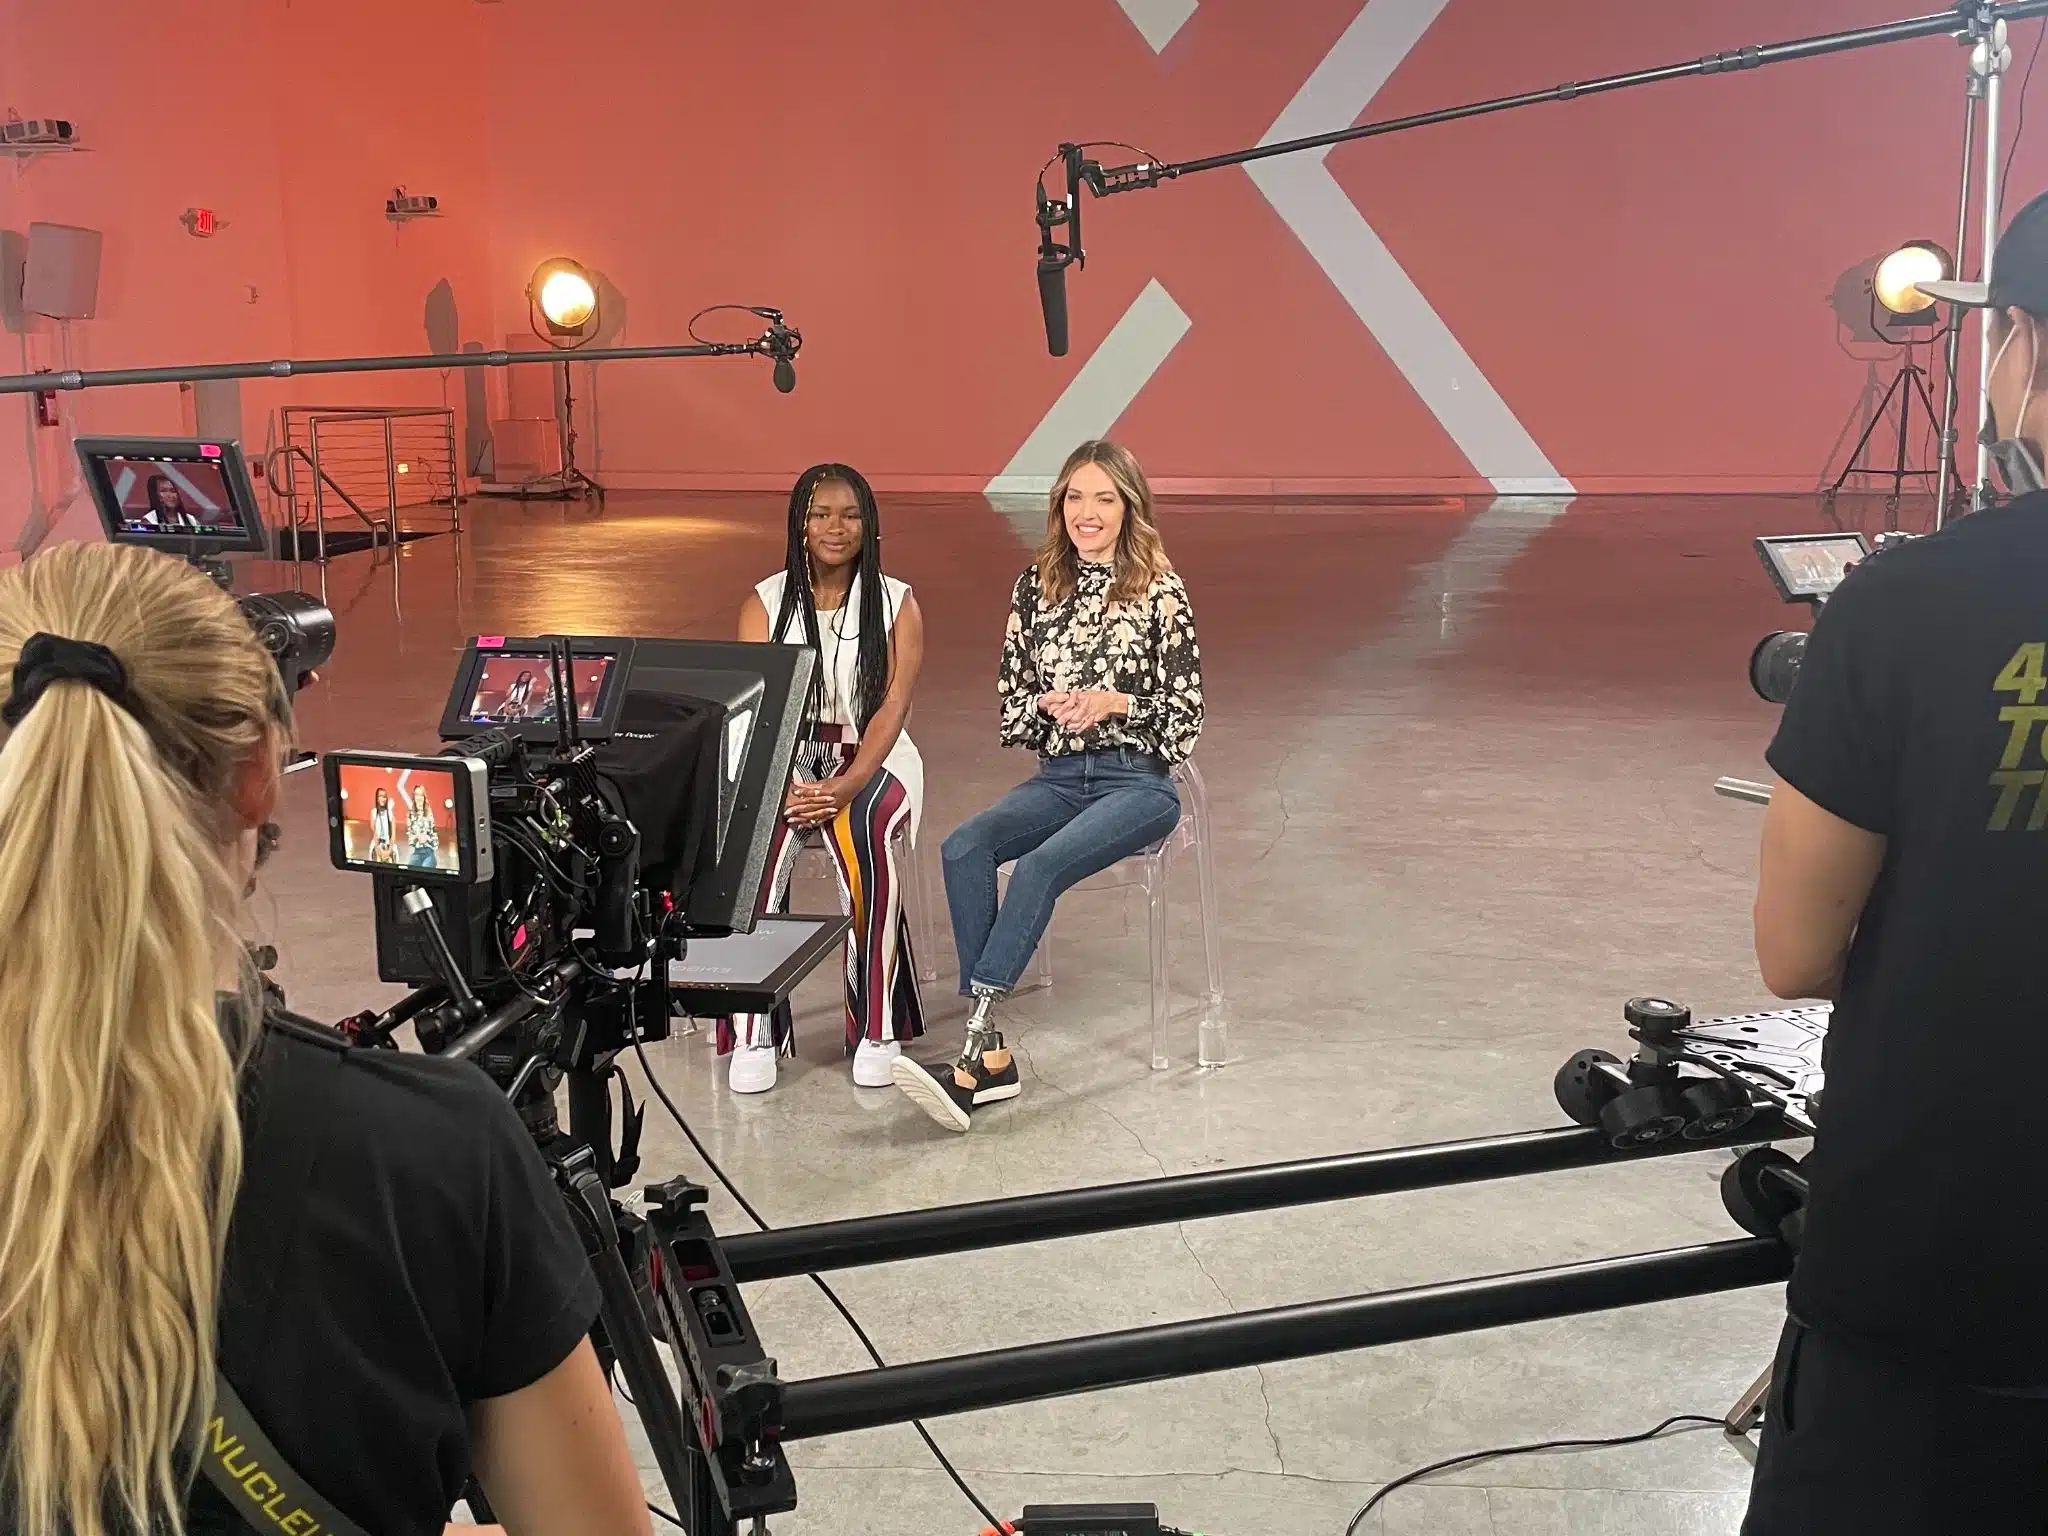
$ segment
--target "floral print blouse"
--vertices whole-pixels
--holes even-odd
[[[1140,601],[1126,604],[1110,602],[1111,565],[1082,563],[1074,592],[1061,604],[1046,605],[1035,568],[1025,570],[1015,584],[999,673],[1002,745],[1031,748],[1046,758],[1126,747],[1150,753],[1173,765],[1191,755],[1204,722],[1204,708],[1199,649],[1187,590],[1178,574],[1170,572],[1156,579]],[[1041,694],[1077,690],[1111,690],[1130,696],[1129,716],[1111,717],[1076,736],[1036,707]]]

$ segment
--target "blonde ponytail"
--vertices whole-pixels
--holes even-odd
[[[5,1443],[4,1496],[20,1536],[106,1536],[114,1529],[182,1531],[186,1468],[180,1454],[211,1404],[215,1311],[223,1247],[242,1166],[235,1086],[243,1042],[224,1038],[215,993],[237,971],[239,897],[226,845],[238,831],[226,811],[242,766],[288,725],[288,708],[273,666],[229,597],[168,556],[105,545],[66,545],[0,575],[0,681],[38,631],[109,647],[129,676],[124,704],[82,682],[52,683],[0,746],[0,1140],[12,1164],[0,1205],[0,1443]]]

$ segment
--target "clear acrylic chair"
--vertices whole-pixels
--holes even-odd
[[[1183,804],[1181,820],[1169,837],[1081,885],[1085,889],[1142,888],[1146,894],[1151,988],[1152,1068],[1163,1071],[1170,1065],[1168,1043],[1173,1014],[1170,970],[1168,889],[1170,872],[1181,851],[1191,852],[1196,864],[1205,973],[1197,1038],[1197,1064],[1202,1067],[1220,1067],[1228,1061],[1228,1026],[1220,950],[1220,916],[1205,782],[1192,759],[1171,770]],[[1027,983],[1050,989],[1053,981],[1050,957],[1052,927],[1049,923],[1026,976]],[[999,886],[1007,886],[1008,865],[999,871]]]
[[[936,911],[931,892],[931,878],[928,862],[906,823],[896,834],[898,867],[910,885],[904,893],[905,919],[912,924],[914,962],[920,982],[936,982]],[[850,898],[839,877],[836,857],[826,844],[821,830],[803,832],[791,879],[814,872],[831,882],[837,891],[841,915],[850,915]]]

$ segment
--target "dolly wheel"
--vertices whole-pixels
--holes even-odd
[[[1653,1146],[1682,1133],[1687,1121],[1686,1110],[1676,1091],[1666,1084],[1650,1084],[1629,1089],[1611,1100],[1600,1112],[1600,1125],[1617,1151]]]
[[[1726,1078],[1715,1077],[1691,1083],[1683,1089],[1680,1096],[1687,1112],[1687,1121],[1682,1133],[1687,1140],[1706,1141],[1730,1134],[1750,1121],[1756,1113],[1756,1107],[1748,1092],[1741,1084]]]
[[[1560,1108],[1575,1123],[1589,1128],[1600,1125],[1602,1109],[1622,1090],[1613,1078],[1597,1069],[1601,1063],[1618,1063],[1618,1058],[1608,1051],[1588,1048],[1577,1053],[1560,1068],[1554,1079],[1554,1092]]]
[[[1797,1167],[1796,1160],[1774,1147],[1759,1147],[1748,1152],[1727,1167],[1721,1178],[1721,1191],[1725,1209],[1742,1229],[1759,1237],[1781,1237],[1785,1221],[1803,1205],[1797,1194],[1781,1180],[1767,1174],[1767,1169]]]

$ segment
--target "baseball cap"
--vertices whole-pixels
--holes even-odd
[[[1970,308],[2019,309],[2048,318],[2048,192],[2031,200],[2011,219],[1996,246],[1991,284],[1939,280],[1915,284],[1919,291],[1939,300]]]

